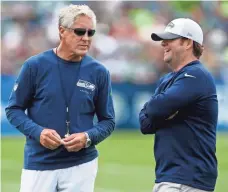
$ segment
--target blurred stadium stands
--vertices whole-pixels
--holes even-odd
[[[6,105],[15,77],[18,73],[23,62],[29,57],[56,46],[59,40],[57,23],[58,23],[57,13],[60,8],[66,4],[87,4],[94,10],[98,21],[97,32],[94,38],[90,54],[100,61],[110,70],[113,83],[113,96],[115,104],[118,128],[138,128],[137,118],[139,110],[152,93],[159,77],[169,71],[168,67],[163,63],[163,52],[159,43],[152,42],[150,36],[152,31],[161,31],[169,21],[177,17],[188,17],[193,19],[200,23],[204,31],[205,38],[204,42],[205,50],[201,60],[213,75],[217,86],[219,102],[219,129],[224,130],[228,128],[228,118],[226,111],[228,104],[228,2],[222,2],[218,1],[214,2],[205,1],[183,2],[172,1],[168,2],[162,1],[153,2],[145,1],[140,2],[120,1],[101,1],[97,2],[91,1],[87,2],[83,1],[71,2],[52,2],[41,1],[13,2],[9,1],[7,2],[2,2],[2,17],[1,24],[2,28],[1,39],[1,56],[2,60],[1,65],[2,91],[1,113],[2,133],[11,132],[7,123],[3,109]]]

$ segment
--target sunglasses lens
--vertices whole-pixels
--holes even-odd
[[[79,36],[84,36],[86,32],[86,29],[74,29],[74,33]]]
[[[76,28],[75,30],[74,28],[74,33],[78,36],[84,36],[86,34],[87,30],[82,28]],[[88,36],[91,37],[95,34],[95,30],[88,30]]]
[[[88,36],[91,37],[95,34],[95,30],[88,30]]]

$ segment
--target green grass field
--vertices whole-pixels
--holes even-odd
[[[155,165],[153,155],[153,136],[144,136],[137,132],[116,132],[111,137],[99,145],[98,148],[100,156],[99,159],[99,170],[96,182],[95,192],[151,192],[154,181],[154,169]],[[2,137],[1,148],[2,146],[2,158],[1,156],[2,164],[2,192],[17,192],[19,188],[20,178],[20,174],[23,162],[23,151],[24,139],[19,137]],[[219,134],[217,142],[217,155],[219,163],[219,175],[215,192],[227,192],[228,190],[228,134]]]

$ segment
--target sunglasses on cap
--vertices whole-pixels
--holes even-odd
[[[87,32],[88,37],[92,37],[95,33],[95,30],[91,29],[88,29],[88,30],[84,28],[68,28],[72,30],[73,30],[76,35],[79,36],[84,36]]]

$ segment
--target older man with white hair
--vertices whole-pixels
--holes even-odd
[[[14,126],[26,136],[26,142],[24,152],[24,168],[22,171],[20,192],[90,192],[94,191],[94,185],[98,167],[98,153],[95,146],[106,138],[113,132],[115,125],[113,103],[111,93],[111,84],[110,75],[107,69],[95,59],[87,55],[93,37],[95,33],[96,23],[96,17],[93,11],[87,5],[69,5],[61,10],[59,16],[59,31],[60,43],[57,48],[51,49],[37,55],[33,56],[26,60],[18,77],[15,84],[6,109],[6,114],[9,121]],[[99,122],[95,125],[93,121],[96,113]],[[27,108],[27,115],[24,113]]]

